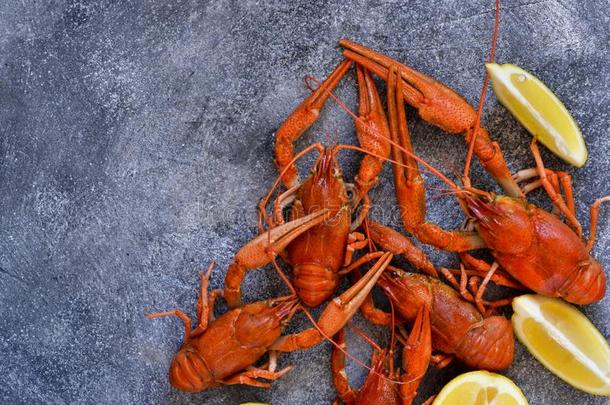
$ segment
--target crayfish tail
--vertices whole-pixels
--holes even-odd
[[[514,337],[511,324],[509,320],[502,316],[491,316],[472,327],[458,345],[456,349],[456,355],[468,366],[474,369],[482,369],[492,371],[502,370],[508,368],[512,363],[514,355]]]
[[[336,290],[339,283],[339,276],[327,268],[315,263],[308,263],[310,264],[295,265],[293,272],[293,282],[299,297],[306,306],[314,308],[320,305],[330,298]]]

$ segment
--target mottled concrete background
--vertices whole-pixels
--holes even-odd
[[[177,319],[146,320],[144,312],[180,308],[194,316],[199,271],[213,259],[220,263],[211,283],[218,288],[234,252],[256,234],[255,204],[277,175],[272,160],[273,131],[307,93],[301,80],[308,73],[322,79],[341,58],[337,42],[342,36],[358,40],[445,81],[475,104],[480,90],[493,23],[493,1],[326,1],[322,2],[194,1],[56,1],[0,1],[0,376],[0,399],[6,403],[184,403],[229,404],[257,400],[282,404],[329,403],[334,397],[328,366],[329,344],[283,357],[282,364],[296,364],[295,369],[267,390],[231,386],[199,394],[184,394],[170,388],[166,377],[169,361],[182,340],[182,325]],[[607,2],[566,0],[544,1],[506,1],[502,14],[497,61],[517,64],[535,73],[555,91],[580,123],[591,155],[584,169],[574,170],[543,151],[548,166],[573,173],[578,213],[588,230],[588,206],[596,197],[610,193],[609,90],[608,44],[610,35]],[[602,404],[607,401],[574,390],[546,370],[517,343],[515,363],[506,373],[520,386],[532,403]],[[486,105],[484,122],[502,146],[513,170],[533,165],[526,133],[491,94]],[[461,139],[424,124],[410,111],[415,150],[447,172],[461,168],[465,149]],[[333,102],[328,105],[320,121],[298,143],[298,148],[336,133],[341,142],[355,142],[352,122]],[[389,167],[385,169],[381,184],[372,192],[376,217],[398,227]],[[276,296],[285,290],[271,270],[265,269],[249,275],[245,288],[247,299]],[[463,218],[451,196],[432,200],[429,217],[447,227],[457,226]],[[595,256],[610,267],[610,209],[603,209]],[[431,371],[422,388],[420,400],[438,391],[461,368],[454,366],[442,371]],[[583,309],[607,338],[610,334],[610,300]],[[351,73],[337,93],[355,107],[355,83]],[[370,349],[350,333],[350,351],[366,360]],[[358,156],[345,153],[342,158],[347,178],[352,176]],[[495,187],[477,164],[473,178],[482,187]],[[351,363],[348,370],[354,384],[362,382],[365,371]],[[438,264],[456,264],[455,257],[429,250]],[[366,326],[372,336],[385,345],[385,331]],[[440,183],[429,180],[429,198],[437,194]],[[533,197],[547,207],[549,202],[539,193]],[[300,317],[291,329],[308,326]]]

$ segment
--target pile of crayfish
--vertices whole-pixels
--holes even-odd
[[[200,391],[218,386],[236,384],[265,387],[288,372],[292,366],[277,370],[277,359],[280,352],[304,350],[325,341],[332,342],[331,369],[339,400],[346,403],[411,404],[430,364],[441,368],[456,360],[471,369],[496,371],[508,368],[513,361],[514,339],[511,324],[499,309],[510,304],[513,297],[496,300],[484,299],[486,289],[491,283],[515,290],[517,295],[529,290],[580,305],[598,302],[605,294],[606,279],[602,266],[590,254],[594,243],[598,208],[608,197],[597,200],[591,207],[591,235],[585,240],[575,210],[570,175],[545,168],[535,140],[530,145],[536,166],[511,174],[500,148],[480,122],[485,93],[486,79],[477,111],[457,93],[431,77],[363,45],[342,38],[343,59],[279,127],[275,134],[275,161],[280,175],[258,205],[260,234],[237,252],[226,273],[224,289],[207,292],[214,263],[202,274],[196,327],[181,310],[148,314],[150,318],[172,315],[182,319],[185,329],[184,343],[170,365],[169,380],[174,387],[186,391]],[[412,148],[404,104],[415,108],[423,120],[450,133],[461,134],[468,146],[464,171],[460,185],[418,156]],[[385,349],[357,330],[374,348],[368,376],[360,389],[350,387],[344,366],[348,354],[343,330],[358,310],[367,321],[390,328],[391,340]],[[313,144],[296,154],[292,144],[318,119],[321,109],[332,98],[353,117],[359,146]],[[463,228],[450,231],[426,220],[425,182],[420,167],[447,184],[466,217]],[[394,188],[405,232],[399,232],[369,218],[370,191],[378,182],[384,163],[392,164]],[[286,296],[250,303],[241,302],[241,285],[247,272],[271,264],[291,292]],[[358,80],[358,114],[351,112],[332,92],[353,66]],[[459,253],[459,267],[453,269],[435,266],[409,236],[442,250]],[[485,170],[499,183],[503,195],[474,187],[469,176],[470,161],[475,155]],[[358,150],[364,155],[352,183],[344,180],[338,158],[340,150]],[[298,333],[283,336],[283,330],[298,311],[304,312],[314,326]],[[527,201],[526,194],[541,187],[550,197],[554,209],[549,212]],[[296,163],[305,154],[318,153],[308,178],[301,179]],[[371,293],[376,286],[388,297],[390,312],[375,307]],[[406,271],[392,264],[393,257],[399,255],[411,263],[419,272]],[[385,110],[372,75],[386,81],[387,97]],[[213,308],[217,297],[225,299],[230,309],[217,318]],[[494,260],[491,264],[469,253],[484,248]],[[343,275],[349,275],[350,288],[335,296]],[[326,304],[318,320],[314,320],[308,310]],[[403,345],[400,366],[394,366],[396,345]],[[278,256],[291,271],[290,278],[278,262]],[[269,358],[262,366],[259,362],[266,354]],[[363,275],[362,267],[370,267]]]

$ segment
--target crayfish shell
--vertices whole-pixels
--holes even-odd
[[[474,325],[467,333],[457,346],[455,352],[458,357],[469,367],[474,369],[497,370],[507,369],[512,363],[514,355],[514,337],[512,327],[510,321],[502,316],[491,316]]]

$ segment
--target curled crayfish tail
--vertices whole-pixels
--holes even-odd
[[[512,363],[514,355],[514,338],[511,323],[504,316],[491,316],[476,324],[471,328],[458,345],[457,350],[460,353],[463,360],[469,367],[493,371],[502,370],[508,368]]]

